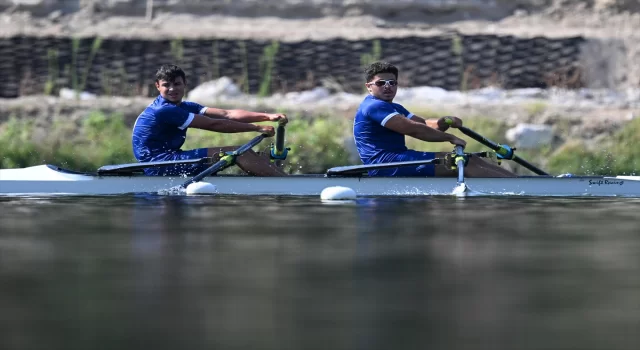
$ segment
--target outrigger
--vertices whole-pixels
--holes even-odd
[[[334,199],[341,199],[345,196],[381,196],[470,195],[575,196],[609,196],[640,197],[640,176],[552,176],[517,156],[514,148],[491,141],[465,127],[459,127],[460,131],[491,149],[491,152],[465,153],[459,145],[443,159],[436,158],[428,160],[368,165],[355,165],[330,168],[323,174],[308,174],[279,177],[258,177],[242,175],[223,175],[218,172],[234,165],[237,157],[262,142],[267,137],[261,134],[234,151],[222,154],[220,159],[200,174],[190,177],[147,176],[142,173],[143,168],[170,166],[181,164],[211,163],[210,157],[192,160],[108,165],[101,167],[95,172],[79,172],[48,164],[16,169],[0,169],[0,195],[111,195],[141,193],[175,194],[180,193],[215,193],[225,195],[260,195],[315,196],[321,195],[329,189],[344,189],[348,191],[337,191]],[[512,178],[465,178],[464,167],[470,157],[494,157],[504,160],[511,160],[532,171],[537,175]],[[446,164],[458,170],[458,178],[378,177],[367,177],[368,170],[395,167],[431,164]],[[279,126],[271,150],[271,158],[275,163],[286,159],[288,148],[284,147],[285,126]]]

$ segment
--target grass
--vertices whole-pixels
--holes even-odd
[[[271,87],[273,70],[275,65],[275,58],[278,52],[279,48],[279,41],[273,41],[272,43],[264,48],[263,55],[261,56],[259,61],[262,78],[258,94],[261,97],[265,97],[269,95],[271,91]]]
[[[533,103],[529,103],[524,106],[524,110],[531,116],[536,116],[541,114],[546,111],[547,107],[547,104],[543,102],[531,102]]]
[[[52,122],[31,119],[12,117],[0,125],[0,168],[13,168],[48,163],[83,171],[90,171],[106,164],[135,162],[131,148],[131,126],[126,124],[121,114],[108,115],[95,110],[78,123],[62,119]],[[516,152],[524,159],[553,174],[570,173],[578,175],[639,175],[640,168],[640,118],[632,121],[610,138],[598,145],[590,147],[578,140],[570,140],[557,149],[547,146],[538,149]],[[286,145],[292,148],[285,163],[285,170],[289,173],[322,173],[329,167],[352,164],[348,147],[353,142],[351,118],[328,116],[303,117],[289,112],[291,120],[287,128]],[[255,135],[248,133],[226,134],[190,129],[183,149],[217,146],[243,145]],[[474,117],[465,120],[465,125],[495,142],[506,142],[504,136],[507,126],[503,121],[485,117]],[[425,151],[452,151],[453,145],[446,143],[426,143],[407,137],[407,147]],[[467,152],[486,151],[487,148],[461,134],[455,129],[451,132],[468,140]],[[260,151],[267,150],[273,139],[263,141],[255,150]],[[429,117],[442,114],[432,111],[414,111],[418,115]],[[518,173],[531,174],[525,170],[516,168]]]
[[[373,63],[378,61],[381,59],[382,49],[380,41],[380,40],[375,39],[377,40],[373,40],[372,45],[372,49],[370,53],[365,53],[361,55],[360,59],[361,67],[363,68],[368,66]]]
[[[634,119],[623,128],[602,144],[590,148],[582,142],[576,141],[568,142],[550,156],[548,166],[550,171],[559,172],[567,172],[576,174],[597,175],[636,175],[640,174],[640,149],[637,144],[640,144],[640,119]]]
[[[0,126],[0,167],[5,168],[23,167],[46,163],[51,163],[62,166],[85,171],[94,170],[101,165],[133,161],[130,143],[130,129],[125,124],[121,115],[116,114],[108,116],[98,112],[93,112],[78,125],[72,122],[54,122],[44,128],[31,120],[12,118]]]
[[[135,162],[131,148],[131,126],[125,124],[123,117],[119,114],[108,115],[95,111],[78,123],[69,121],[61,122],[54,122],[49,125],[38,125],[32,120],[12,117],[6,122],[0,125],[0,168],[16,168],[48,163],[83,171],[92,171],[103,165],[108,164]],[[306,119],[293,115],[286,131],[286,145],[292,148],[283,168],[290,173],[299,173],[322,172],[331,166],[348,164],[349,155],[344,143],[351,136],[341,131],[350,130],[350,123],[346,120],[336,121],[325,118]],[[242,145],[256,135],[251,133],[222,134],[195,129],[190,129],[183,149],[188,149],[205,147]],[[273,139],[267,139],[254,150],[259,151],[267,150]]]
[[[59,77],[58,58],[58,50],[52,49],[48,49],[47,53],[48,61],[48,70],[47,79],[45,83],[44,90],[44,95],[52,95],[56,87],[56,83]]]

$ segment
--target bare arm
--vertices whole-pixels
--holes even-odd
[[[425,119],[416,115],[411,116],[411,120],[424,124],[430,127],[444,132],[451,126],[455,128],[462,126],[462,122],[459,118],[455,117],[449,117],[449,116],[438,118]],[[450,120],[451,124],[446,123],[448,118]]]
[[[269,121],[278,121],[283,119],[286,120],[286,115],[278,113],[273,114],[267,113],[256,112],[238,109],[227,110],[223,109],[207,107],[205,111],[204,115],[211,118],[220,119],[226,119],[244,123],[249,123]]]
[[[453,144],[465,146],[466,142],[454,135],[442,132],[427,125],[422,118],[418,117],[423,121],[414,121],[415,115],[411,120],[402,115],[397,115],[390,118],[384,126],[394,131],[404,135],[410,136],[423,141],[432,142],[449,142]]]
[[[224,133],[254,132],[258,132],[273,136],[274,132],[274,128],[271,126],[260,126],[245,122],[241,122],[233,120],[211,118],[207,116],[199,115],[195,115],[194,119],[189,125],[189,127]]]

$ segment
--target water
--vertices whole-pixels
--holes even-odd
[[[639,349],[640,341],[640,199],[447,198],[361,199],[354,203],[327,205],[314,198],[137,196],[112,197],[0,198],[0,349],[486,349]]]

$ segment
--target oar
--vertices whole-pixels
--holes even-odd
[[[514,154],[514,150],[510,147],[506,145],[502,145],[494,142],[485,138],[474,131],[466,127],[462,126],[458,128],[461,132],[493,150],[503,158],[511,160],[523,166],[538,175],[549,175],[549,174]]]
[[[210,175],[214,173],[222,170],[230,166],[234,165],[237,157],[238,156],[248,151],[255,146],[261,142],[265,137],[270,137],[264,134],[260,134],[262,135],[257,136],[246,144],[231,152],[227,152],[220,160],[208,168],[187,181],[179,187],[185,188],[189,185],[193,183],[197,182]]]
[[[326,176],[336,176],[359,175],[363,174],[365,171],[372,170],[390,168],[394,168],[408,166],[417,166],[429,164],[439,164],[441,160],[438,157],[433,159],[412,161],[383,163],[363,165],[344,166],[336,167],[331,168],[326,171]]]
[[[289,149],[290,148],[285,148],[284,144],[285,134],[285,125],[281,120],[276,130],[275,143],[276,144],[272,144],[270,155],[271,160],[275,162],[276,166],[280,166],[281,161],[286,159]]]
[[[184,165],[192,165],[211,162],[211,158],[207,157],[202,158],[185,160],[162,161],[148,162],[143,162],[123,164],[111,165],[106,165],[101,167],[97,170],[98,174],[111,174],[132,173],[137,170],[141,170],[147,168],[163,167],[167,166]]]

